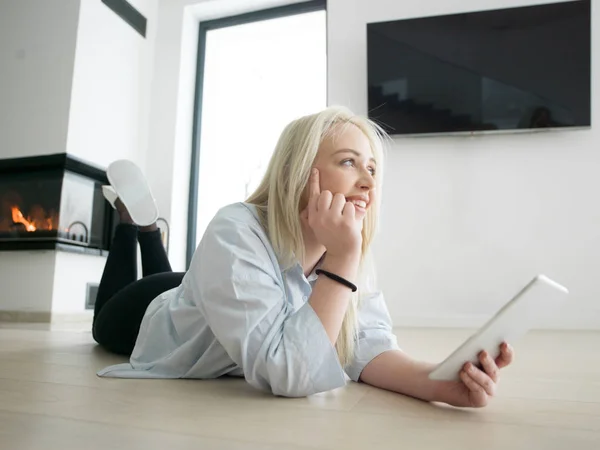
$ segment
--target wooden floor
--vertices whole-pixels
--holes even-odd
[[[0,450],[131,449],[358,449],[374,450],[385,449],[554,449],[567,450],[600,449],[600,332],[533,332],[516,345],[517,357],[514,365],[504,370],[498,396],[487,409],[467,410],[426,403],[354,383],[333,392],[302,399],[276,398],[256,392],[241,380],[198,381],[184,380],[131,380],[103,379],[94,375],[97,369],[123,360],[106,353],[95,345],[86,326],[61,326],[0,324]],[[399,341],[405,350],[425,360],[439,361],[469,334],[468,330],[410,330],[398,330]]]

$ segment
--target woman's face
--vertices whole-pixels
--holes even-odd
[[[335,194],[340,193],[344,195],[347,201],[354,203],[357,218],[363,219],[369,207],[374,202],[375,194],[375,181],[377,165],[374,159],[369,141],[363,132],[358,127],[351,125],[337,125],[338,129],[334,129],[332,133],[321,143],[313,166],[319,170],[320,187],[321,191],[328,190]]]

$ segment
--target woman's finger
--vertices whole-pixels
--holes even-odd
[[[342,214],[344,217],[348,217],[350,220],[355,219],[356,211],[354,204],[351,202],[345,202],[345,203]]]
[[[312,171],[309,180],[309,199],[308,203],[309,211],[314,212],[318,211],[318,201],[320,193],[320,181],[318,169],[314,168]]]
[[[481,395],[486,395],[486,393],[482,386],[481,386],[474,380],[470,377],[466,370],[461,370],[459,375],[462,381],[471,392]]]
[[[345,196],[340,193],[338,193],[333,196],[333,199],[331,205],[331,211],[336,213],[337,214],[342,215],[346,202]]]
[[[499,369],[492,357],[486,351],[482,351],[479,356],[479,359],[481,363],[485,373],[489,376],[494,383],[497,383],[499,379]]]
[[[481,386],[486,393],[490,396],[494,396],[495,392],[495,384],[491,378],[485,373],[470,363],[467,363],[466,368],[467,373],[477,384]]]
[[[514,349],[508,343],[504,342],[500,347],[501,353],[496,359],[496,364],[498,368],[502,368],[507,366],[514,361]]]
[[[331,204],[333,199],[333,196],[331,192],[326,190],[327,191],[322,191],[319,196],[317,202],[317,210],[321,212],[327,211],[331,208]]]

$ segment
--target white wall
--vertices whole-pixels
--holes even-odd
[[[44,0],[0,0],[0,158],[4,158],[65,152],[75,50],[79,7],[79,0],[48,1]]]
[[[148,19],[146,39],[141,36],[99,0],[0,0],[0,156],[5,158],[67,152],[90,162],[105,166],[114,159],[129,158],[144,166],[147,146],[150,104],[150,91],[153,72],[158,0],[129,0]]]
[[[50,312],[51,308],[54,285],[55,265],[55,251],[2,251],[0,255],[0,285],[2,289],[0,295],[0,312]]]
[[[104,4],[99,1],[83,0],[81,4],[74,69],[67,144],[67,152],[104,167],[117,159],[131,159],[144,168],[146,158],[151,85],[154,59],[154,48],[158,19],[157,14],[158,0],[138,0],[129,2],[147,18],[146,39],[142,36]]]
[[[375,250],[380,279],[393,319],[397,325],[476,325],[489,316],[535,274],[542,272],[571,288],[571,306],[543,325],[600,328],[600,287],[595,280],[600,270],[600,211],[596,194],[600,191],[600,180],[596,176],[600,163],[600,155],[595,149],[600,143],[599,119],[600,105],[599,80],[593,78],[593,124],[591,130],[530,134],[487,135],[475,137],[442,137],[396,138],[388,153],[381,233]],[[329,104],[344,104],[361,114],[367,113],[366,45],[365,24],[369,22],[545,3],[547,1],[507,0],[427,0],[413,3],[390,0],[328,0],[328,84]],[[593,8],[593,50],[600,46],[600,9]],[[593,74],[599,70],[599,53],[593,55]]]
[[[57,317],[75,315],[79,314],[85,311],[85,306],[88,283],[99,283],[102,275],[106,260],[106,257],[102,256],[88,255],[64,252],[56,252],[55,269],[53,288],[52,316]]]

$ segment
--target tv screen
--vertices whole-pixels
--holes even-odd
[[[589,127],[591,115],[591,0],[574,1],[523,7],[373,23],[367,25],[368,106],[369,116],[393,135],[468,132],[496,130],[527,130],[543,128]]]

